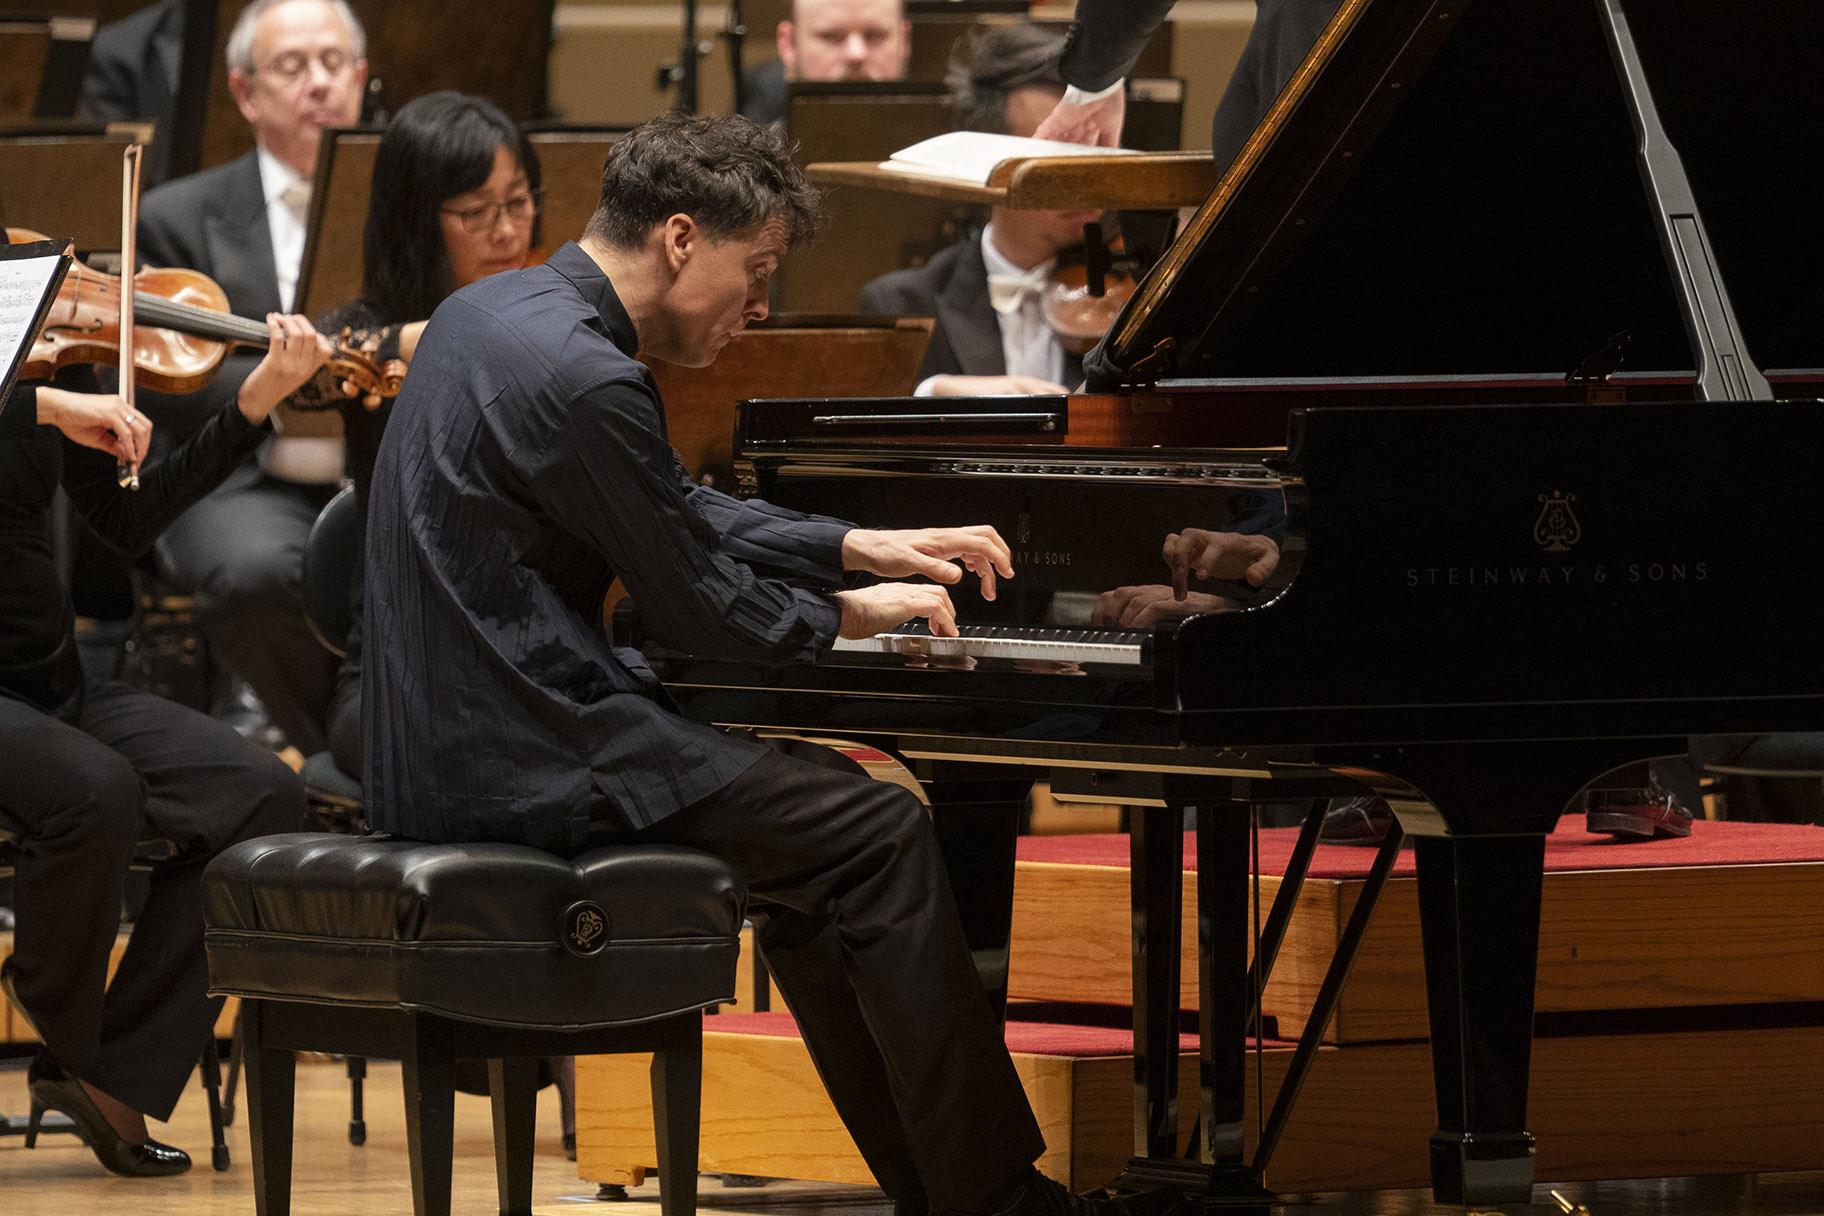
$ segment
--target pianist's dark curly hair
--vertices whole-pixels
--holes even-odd
[[[540,168],[531,142],[492,100],[446,90],[419,96],[399,109],[385,130],[377,151],[363,244],[363,301],[388,321],[424,320],[456,288],[442,233],[440,211],[445,201],[483,186],[493,172],[496,150],[504,146],[515,154],[534,192],[540,188]]]
[[[1053,28],[1024,22],[986,27],[965,40],[959,41],[946,71],[946,84],[952,104],[953,125],[958,130],[998,134],[1009,134],[1008,99],[1014,90],[1032,85],[1054,88],[1061,94],[1066,86],[1058,68],[1065,36]]]
[[[675,214],[687,214],[713,238],[724,238],[750,229],[770,218],[779,217],[787,223],[790,243],[795,246],[814,236],[823,219],[821,192],[810,186],[777,135],[739,115],[703,117],[668,112],[642,124],[614,143],[604,164],[601,201],[586,227],[586,234],[621,249],[639,248],[653,228]]]

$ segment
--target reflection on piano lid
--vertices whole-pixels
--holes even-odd
[[[1010,660],[1015,662],[1061,664],[1103,663],[1130,666],[1146,665],[1149,635],[1141,631],[960,625],[958,638],[933,636],[926,622],[911,621],[870,639],[837,639],[831,651],[844,656],[905,656]]]
[[[1221,183],[1085,365],[1093,389],[1191,379],[1477,376],[1560,381],[1622,332],[1632,336],[1622,372],[1690,385],[1700,359],[1682,302],[1709,283],[1680,289],[1659,235],[1667,222],[1644,183],[1629,104],[1612,55],[1604,5],[1585,0],[1453,4],[1426,0],[1347,0],[1335,24]],[[1824,44],[1824,4],[1789,0],[1755,7],[1752,18],[1725,15],[1704,0],[1628,4],[1627,15],[1670,147],[1680,157],[1751,360],[1779,385],[1816,385],[1820,377],[1787,374],[1824,364],[1824,141],[1824,74],[1816,71],[1815,48]],[[1676,208],[1686,228],[1700,222],[1688,206]]]

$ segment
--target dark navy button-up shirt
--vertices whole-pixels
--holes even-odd
[[[759,745],[680,717],[638,651],[611,645],[601,624],[603,597],[617,574],[643,609],[641,622],[665,646],[698,654],[777,663],[818,659],[837,636],[841,612],[825,591],[840,586],[843,522],[729,497],[691,482],[668,444],[662,405],[648,371],[633,358],[638,337],[607,278],[581,247],[568,243],[541,267],[491,277],[454,294],[435,310],[384,435],[372,481],[365,578],[364,791],[369,820],[378,829],[430,841],[501,840],[563,850],[581,844],[591,821],[644,827],[722,788],[759,758]]]

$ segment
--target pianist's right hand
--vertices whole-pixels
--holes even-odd
[[[870,638],[915,618],[928,620],[932,636],[958,637],[954,609],[944,587],[925,584],[883,583],[862,588],[837,592],[834,596],[842,610],[840,637],[853,640]]]

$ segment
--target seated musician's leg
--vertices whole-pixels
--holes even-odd
[[[14,950],[8,964],[11,986],[53,1056],[79,1075],[93,1075],[99,1063],[103,999],[109,955],[118,934],[123,883],[142,820],[143,788],[139,776],[124,759],[77,728],[10,698],[0,696],[0,824],[21,837],[13,899],[16,920]]]
[[[351,645],[337,673],[335,688],[330,705],[326,732],[328,747],[339,771],[358,780],[362,770],[361,688],[362,684],[358,649],[354,646],[355,634],[351,633]]]
[[[219,488],[185,512],[159,540],[157,550],[163,567],[180,586],[197,595],[204,634],[222,663],[251,686],[288,742],[306,754],[322,750],[336,661],[314,638],[304,618],[301,595],[301,557],[311,524],[336,487],[299,485],[268,477],[252,464],[236,470]]]
[[[180,855],[154,872],[148,896],[105,998],[98,1069],[88,1079],[132,1108],[158,1119],[168,1118],[212,1032],[220,1002],[207,996],[207,970],[203,947],[202,870],[210,858],[240,840],[302,828],[306,809],[301,784],[285,763],[215,720],[121,685],[106,685],[90,691],[82,721],[83,729],[133,766],[145,785],[144,833],[174,842]]]
[[[930,822],[916,799],[898,787],[769,753],[726,789],[637,834],[640,840],[688,844],[724,858],[743,872],[755,897],[798,914],[770,933],[767,948],[821,1068],[883,1069],[912,1159],[935,1207],[962,1212],[992,1212],[1011,1205],[1045,1146],[965,943]],[[882,1137],[869,1126],[853,1127],[858,1143],[882,1144]],[[813,920],[828,919],[834,948],[820,939]],[[810,989],[842,986],[849,993],[819,997]],[[845,1100],[841,1113],[849,1117],[857,1103]],[[790,932],[809,934],[794,944]]]

